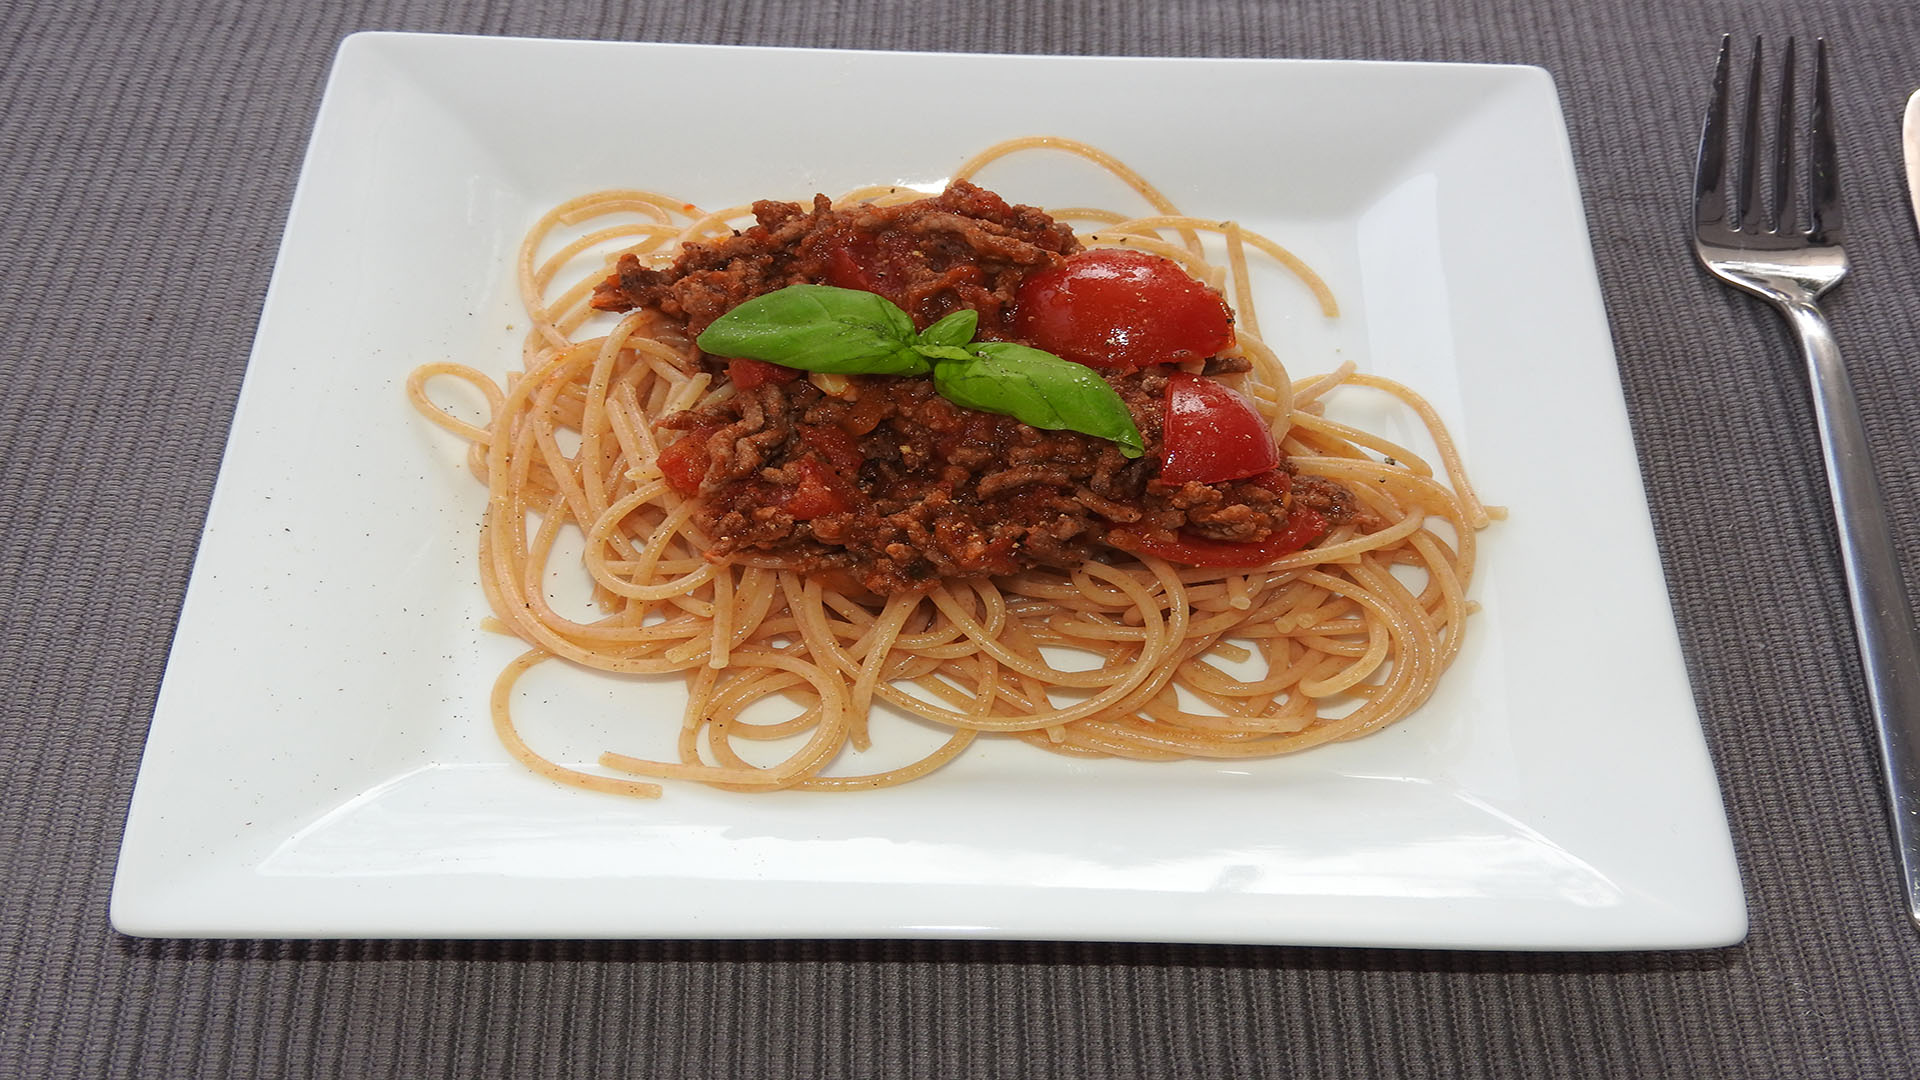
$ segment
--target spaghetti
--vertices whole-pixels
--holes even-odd
[[[660,419],[733,392],[704,369],[684,326],[652,309],[635,310],[589,335],[590,297],[605,268],[578,281],[560,279],[568,264],[614,248],[659,265],[687,245],[726,237],[746,208],[706,212],[655,192],[604,191],[563,203],[540,220],[522,244],[518,279],[531,320],[521,368],[500,385],[473,367],[437,362],[413,371],[407,393],[423,415],[469,442],[469,466],[489,492],[480,538],[480,580],[498,625],[529,645],[498,677],[491,698],[492,721],[507,750],[533,770],[568,785],[632,796],[657,796],[661,779],[696,781],[736,791],[863,789],[899,784],[930,774],[984,735],[1016,739],[1057,754],[1146,760],[1247,758],[1290,753],[1379,730],[1421,705],[1462,646],[1477,532],[1492,516],[1470,488],[1457,451],[1431,408],[1408,388],[1351,368],[1295,382],[1261,339],[1248,281],[1248,255],[1269,257],[1304,282],[1328,317],[1338,311],[1332,294],[1309,267],[1277,244],[1232,224],[1184,216],[1146,180],[1101,151],[1058,138],[1000,143],[962,165],[958,180],[1009,154],[1037,150],[1073,152],[1121,177],[1153,208],[1142,218],[1094,209],[1052,210],[1056,219],[1092,223],[1081,242],[1161,253],[1236,302],[1238,351],[1252,364],[1248,392],[1298,470],[1347,486],[1366,513],[1307,548],[1252,570],[1193,567],[1118,551],[1075,568],[936,581],[926,588],[877,597],[749,555],[713,562],[694,508],[662,475]],[[597,773],[562,765],[530,747],[514,726],[513,689],[525,671],[552,658],[607,672],[682,678],[688,695],[672,759],[606,752]],[[1430,431],[1446,481],[1410,450],[1326,417],[1327,396],[1342,386],[1387,393],[1408,405]],[[946,731],[939,748],[901,767],[846,774],[847,751],[870,748],[869,713],[883,705]],[[544,585],[563,530],[582,536],[599,617],[576,619],[557,610]],[[470,384],[487,400],[487,420],[472,425],[435,406],[426,383],[442,375]],[[890,204],[920,197],[898,188],[863,188],[839,201]],[[768,765],[749,746],[778,743],[785,757]],[[781,702],[787,719],[762,720],[765,702]]]

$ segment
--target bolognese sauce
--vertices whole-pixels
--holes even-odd
[[[911,591],[940,579],[1078,566],[1120,550],[1151,553],[1177,563],[1235,567],[1264,563],[1313,543],[1336,524],[1366,522],[1351,493],[1331,480],[1297,475],[1253,406],[1224,380],[1248,368],[1233,347],[1232,313],[1222,298],[1171,260],[1133,250],[1083,249],[1071,230],[1045,213],[962,181],[931,198],[885,207],[757,201],[754,225],[715,242],[685,246],[670,267],[652,270],[626,255],[594,292],[592,306],[613,312],[648,307],[684,324],[690,338],[745,301],[800,283],[876,292],[906,312],[920,330],[961,309],[977,312],[979,337],[1038,347],[1097,370],[1127,406],[1145,449],[1131,457],[1112,441],[1071,430],[1049,430],[949,402],[925,376],[814,374],[762,361],[701,355],[700,362],[735,393],[662,419],[661,472],[677,492],[700,498],[694,518],[714,543],[708,555],[837,576],[879,595]]]

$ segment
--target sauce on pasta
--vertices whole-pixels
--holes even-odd
[[[983,736],[1016,739],[1057,754],[1154,760],[1271,756],[1358,736],[1396,721],[1424,702],[1461,646],[1477,531],[1489,522],[1434,411],[1410,389],[1350,369],[1294,381],[1260,337],[1246,261],[1270,258],[1300,277],[1327,316],[1337,311],[1330,290],[1289,251],[1233,224],[1184,216],[1133,170],[1083,143],[1041,137],[997,145],[964,164],[942,196],[885,188],[708,213],[657,192],[601,191],[555,208],[525,239],[519,274],[532,327],[520,369],[504,381],[450,362],[417,368],[407,386],[422,414],[469,441],[471,470],[489,489],[480,542],[481,583],[500,626],[530,646],[496,681],[490,708],[503,743],[530,768],[569,785],[629,795],[654,796],[664,778],[738,790],[842,790],[899,784],[931,773]],[[826,373],[707,353],[695,340],[744,304],[798,283],[877,294],[905,314],[902,341],[917,342],[969,311],[967,342],[923,351],[937,363],[993,360],[992,376],[1020,380],[1021,348],[1091,370],[1124,408],[1131,436],[1090,423],[1049,428],[947,400],[931,374]],[[687,698],[672,759],[607,750],[596,773],[561,765],[526,744],[513,724],[513,686],[526,669],[552,658],[604,671],[683,679]],[[1013,206],[970,180],[993,159],[1034,151],[1075,153],[1129,182],[1153,210],[1145,216]],[[1322,404],[1335,391],[1393,394],[1424,420],[1440,450],[1440,471],[1395,444],[1327,419]],[[940,748],[900,768],[859,772],[874,707],[897,709],[949,731]],[[543,585],[561,529],[579,529],[600,617],[582,620],[557,612]],[[441,375],[471,383],[490,403],[485,423],[468,425],[433,405],[426,384]],[[1138,326],[1104,283],[1130,275],[1167,284]],[[575,281],[557,279],[570,260],[617,246],[609,266]],[[792,749],[771,765],[746,748],[778,741]],[[782,701],[787,719],[766,722],[754,705]],[[1080,316],[1053,300],[1080,287]],[[1066,653],[1097,658],[1092,667],[1057,662]]]

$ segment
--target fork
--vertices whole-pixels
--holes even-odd
[[[1783,313],[1805,355],[1859,649],[1879,740],[1909,918],[1920,927],[1920,641],[1900,573],[1856,398],[1830,327],[1816,301],[1847,274],[1848,262],[1842,246],[1837,155],[1824,38],[1816,43],[1804,225],[1796,225],[1797,203],[1792,166],[1794,54],[1791,38],[1785,48],[1771,162],[1771,199],[1763,209],[1760,196],[1762,44],[1756,37],[1746,81],[1746,107],[1740,163],[1730,204],[1727,153],[1731,34],[1721,44],[1696,164],[1694,250],[1699,261],[1718,278],[1769,301]]]

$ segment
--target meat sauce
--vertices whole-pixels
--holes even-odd
[[[965,306],[979,312],[982,337],[1004,337],[1018,286],[1030,274],[1081,248],[1071,230],[1036,208],[1006,204],[996,193],[959,181],[937,197],[895,206],[833,209],[827,196],[817,195],[811,208],[766,199],[752,204],[757,225],[713,244],[689,245],[668,270],[651,270],[628,254],[591,299],[596,309],[620,311],[649,306],[687,322],[689,334],[697,336],[715,319],[746,300],[793,284],[816,283],[876,292],[908,311],[920,329]]]
[[[1297,547],[1358,513],[1350,493],[1327,480],[1295,476],[1287,462],[1264,474],[1214,483],[1160,479],[1169,365],[1098,368],[1124,401],[1145,443],[1145,454],[1129,460],[1112,441],[1076,432],[1038,429],[1006,416],[963,408],[938,395],[928,377],[814,375],[758,361],[702,357],[711,371],[734,382],[734,396],[660,421],[662,431],[682,433],[662,452],[661,469],[674,488],[701,498],[695,518],[712,539],[711,557],[739,556],[810,572],[828,572],[880,595],[916,589],[939,579],[1012,573],[1039,567],[1072,568],[1121,548],[1180,556],[1182,550],[1250,551],[1283,541]],[[688,246],[671,267],[654,271],[625,256],[594,294],[593,306],[612,311],[648,306],[685,322],[693,335],[742,302],[792,284],[818,283],[877,292],[903,308],[921,328],[966,307],[980,313],[980,337],[1017,340],[1019,289],[1028,276],[1057,267],[1081,248],[1069,229],[1035,208],[1009,205],[993,193],[961,181],[939,196],[894,207],[835,210],[823,195],[811,207],[767,201],[754,204],[757,225],[713,244]],[[1211,374],[1244,369],[1243,360],[1207,359]]]

